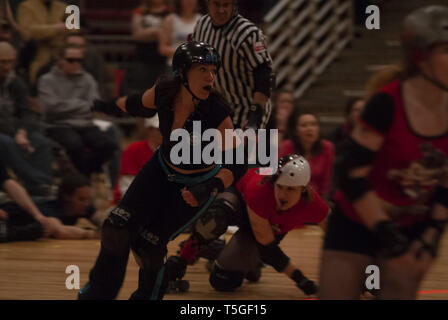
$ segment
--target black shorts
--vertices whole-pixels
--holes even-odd
[[[345,215],[337,205],[330,215],[328,219],[327,229],[325,234],[323,246],[323,250],[332,250],[345,251],[375,257],[377,250],[377,243],[373,233],[365,226],[352,220]],[[419,223],[405,228],[400,229],[409,239],[413,240],[419,238],[426,228],[426,223]]]
[[[157,150],[150,160],[142,168],[124,195],[117,208],[112,211],[112,214],[116,214],[117,209],[125,212],[129,217],[126,223],[126,227],[131,231],[136,231],[152,239],[150,242],[159,243],[167,243],[174,234],[188,226],[191,221],[197,214],[200,208],[196,207],[192,207],[185,202],[182,197],[181,192],[185,185],[169,181],[159,162],[158,155],[159,150]],[[189,177],[198,177],[204,175],[204,173],[190,174]]]

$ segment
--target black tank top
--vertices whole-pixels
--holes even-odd
[[[202,169],[210,166],[211,164],[204,163],[202,157],[197,165],[193,163],[193,151],[199,147],[193,148],[193,145],[200,144],[201,155],[206,146],[212,142],[208,141],[202,141],[201,137],[203,137],[204,132],[209,129],[217,129],[224,119],[230,115],[230,108],[222,97],[218,94],[213,92],[209,95],[208,99],[199,103],[191,115],[187,119],[183,127],[188,132],[189,138],[188,140],[184,137],[174,141],[170,141],[172,127],[174,119],[174,106],[161,105],[160,101],[164,91],[155,86],[155,102],[159,118],[159,126],[163,139],[160,149],[165,160],[169,162],[178,168],[186,170],[193,170]],[[170,156],[171,151],[177,144],[186,141],[190,142],[190,155],[188,163],[174,164]],[[196,132],[194,132],[194,125],[197,127]],[[179,151],[178,155],[183,155]],[[200,131],[200,137],[198,135]]]

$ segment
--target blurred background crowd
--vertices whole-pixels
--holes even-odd
[[[206,13],[206,2],[201,0],[88,0],[73,1],[45,0],[0,0],[0,163],[7,171],[9,176],[20,183],[33,200],[46,202],[58,200],[58,206],[67,201],[73,206],[80,205],[77,216],[90,217],[96,209],[106,209],[118,201],[140,168],[151,156],[161,142],[157,119],[114,118],[92,113],[91,106],[96,98],[108,99],[141,91],[151,87],[159,76],[170,71],[172,57],[177,46],[187,40],[199,18]],[[271,99],[275,108],[268,127],[279,129],[279,156],[291,153],[302,153],[310,162],[312,170],[312,184],[325,199],[330,199],[332,191],[333,163],[339,142],[348,136],[367,99],[381,87],[400,75],[398,38],[400,18],[415,8],[427,5],[427,1],[374,1],[352,0],[310,1],[238,0],[240,14],[257,24],[267,36],[267,46],[274,60],[274,70],[277,76],[277,87]],[[365,29],[366,7],[372,4],[378,5],[381,11],[381,31]],[[80,8],[80,30],[66,29],[66,7],[72,3]],[[0,202],[10,201],[10,193],[2,194]],[[432,1],[440,5],[444,1]]]

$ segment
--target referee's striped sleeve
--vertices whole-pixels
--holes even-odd
[[[272,64],[272,60],[267,50],[264,36],[260,30],[256,30],[258,31],[253,32],[246,38],[244,42],[242,42],[240,47],[244,57],[249,64],[252,70],[258,66],[265,63]]]

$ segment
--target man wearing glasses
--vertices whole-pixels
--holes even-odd
[[[50,72],[42,76],[38,82],[38,96],[39,104],[48,127],[47,134],[64,148],[78,170],[88,178],[92,174],[101,173],[103,164],[112,156],[117,147],[116,141],[93,124],[93,114],[91,108],[93,101],[99,97],[97,83],[91,75],[82,69],[81,65],[84,57],[81,49],[72,45],[66,45],[59,51],[57,64],[53,66]]]

